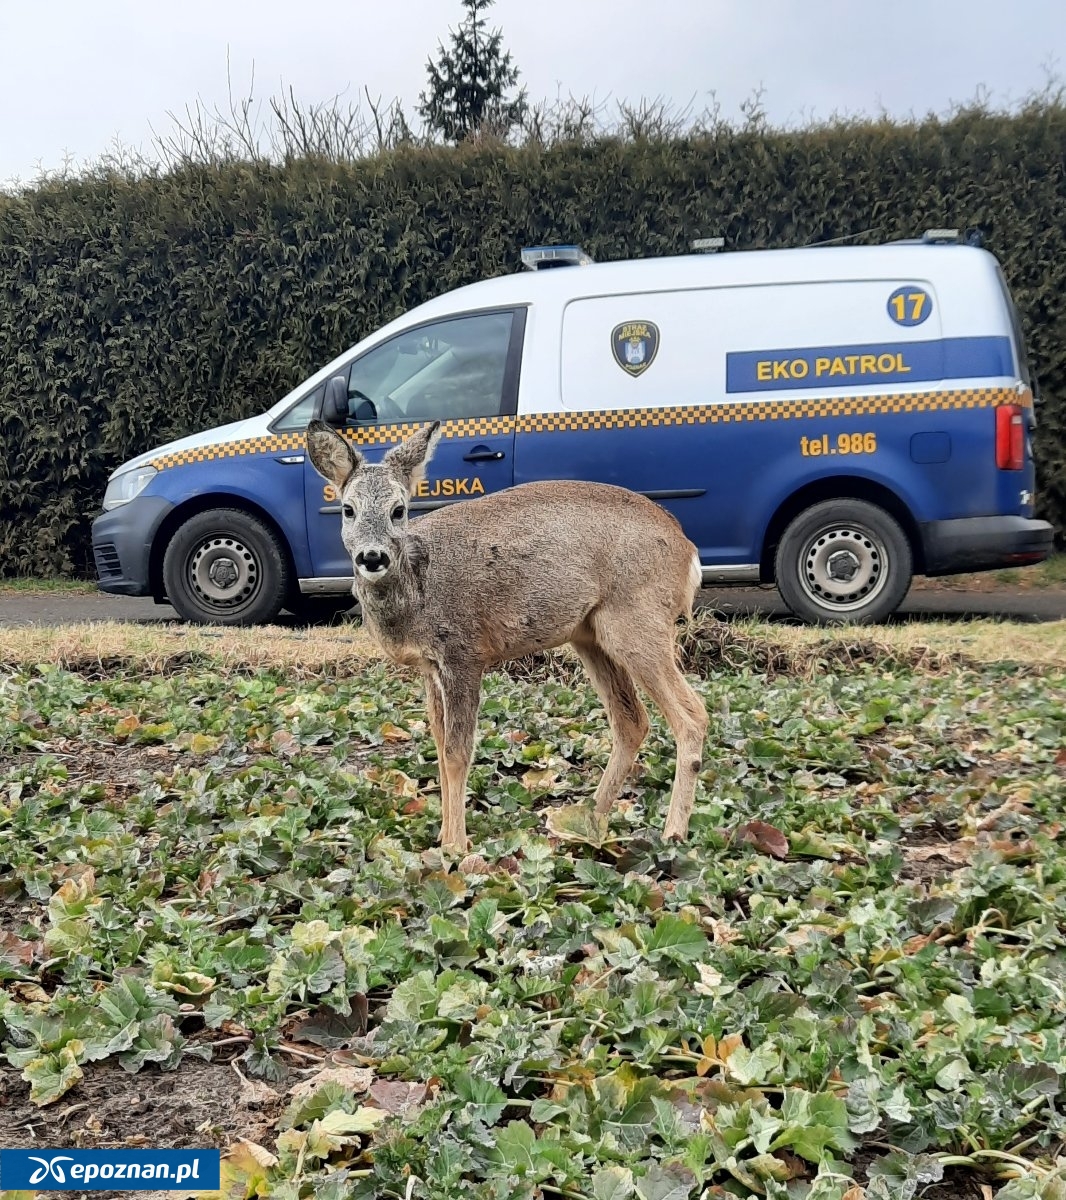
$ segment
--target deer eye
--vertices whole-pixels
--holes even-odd
[[[393,510],[391,516],[392,523],[397,523],[402,520],[405,514],[405,507],[401,504],[397,504]]]
[[[353,506],[349,504],[344,504],[342,507],[343,516],[350,519],[355,517],[355,511]]]

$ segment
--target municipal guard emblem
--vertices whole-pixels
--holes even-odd
[[[611,335],[612,352],[617,363],[630,375],[639,376],[651,365],[657,353],[660,337],[658,328],[654,323],[647,321],[631,321],[616,326]]]

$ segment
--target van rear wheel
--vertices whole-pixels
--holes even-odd
[[[272,530],[256,518],[238,509],[212,509],[195,515],[177,530],[165,552],[162,575],[169,602],[185,620],[200,624],[251,625],[272,621],[282,608],[290,587],[290,572],[286,553]]]
[[[784,602],[797,617],[815,624],[863,624],[881,621],[894,612],[906,595],[912,579],[913,560],[909,542],[896,520],[881,508],[861,500],[841,499],[822,502],[805,510],[790,523],[780,541],[775,560],[776,582]]]

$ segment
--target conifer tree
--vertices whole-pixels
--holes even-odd
[[[502,47],[502,30],[487,31],[486,13],[495,0],[461,0],[467,14],[456,30],[450,29],[450,48],[439,42],[437,59],[427,60],[428,89],[421,94],[419,110],[429,130],[442,136],[446,141],[458,143],[479,132],[488,132],[504,138],[523,119],[527,105],[525,88],[512,95],[520,74],[509,52]]]

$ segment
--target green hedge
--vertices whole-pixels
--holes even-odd
[[[695,236],[722,234],[732,248],[790,246],[856,235],[861,242],[909,236],[933,226],[980,227],[1005,269],[1021,311],[1044,394],[1037,441],[1041,511],[1066,531],[1066,107],[1048,101],[1011,116],[975,112],[914,124],[848,124],[795,132],[723,131],[711,136],[648,142],[605,139],[588,145],[396,150],[352,165],[303,160],[284,167],[238,163],[133,177],[107,172],[38,186],[0,199],[0,575],[91,573],[89,530],[109,472],[117,463],[166,439],[260,411],[346,346],[410,306],[460,284],[515,269],[518,248],[535,242],[580,241],[598,260],[677,253]]]

